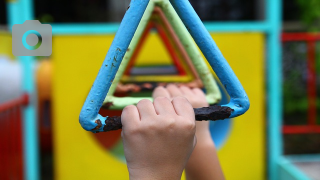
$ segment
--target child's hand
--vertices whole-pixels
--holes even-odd
[[[156,88],[153,93],[153,98],[160,97],[166,97],[170,99],[171,99],[178,96],[182,96],[186,98],[191,104],[193,108],[208,107],[209,105],[206,99],[205,95],[201,89],[197,88],[191,89],[185,86],[177,87],[176,85],[170,84],[165,88],[160,86]],[[212,142],[210,133],[209,128],[209,121],[200,121],[196,122],[196,129],[197,143],[206,143],[207,141]]]
[[[181,97],[173,98],[172,102],[165,97],[157,97],[152,104],[152,102],[148,100],[142,100],[135,106],[131,105],[126,107],[123,111],[121,117],[123,126],[122,129],[122,135],[125,155],[130,176],[130,179],[137,179],[141,180],[146,179],[180,179],[182,173],[195,145],[195,116],[191,105],[185,98]]]
[[[214,179],[219,180],[223,180],[224,176],[222,171],[213,141],[210,134],[208,121],[201,121],[196,123],[196,130],[197,144],[186,166],[186,172],[187,180],[210,180]],[[154,90],[153,95],[154,98],[161,96],[167,97],[171,99],[177,96],[183,96],[187,98],[194,108],[206,107],[208,104],[206,100],[205,95],[199,88],[191,89],[185,86],[179,87],[171,84],[166,87],[159,87]]]

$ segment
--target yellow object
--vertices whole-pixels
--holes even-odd
[[[76,180],[97,179],[124,180],[128,179],[128,174],[126,166],[123,162],[112,155],[106,150],[93,138],[92,134],[82,129],[78,121],[79,113],[87,95],[102,64],[107,51],[113,39],[113,35],[93,35],[89,36],[53,36],[53,76],[54,130],[55,178],[62,180],[78,179]],[[232,120],[232,124],[229,136],[223,146],[219,151],[219,156],[226,179],[235,180],[246,180],[250,179],[259,180],[265,179],[265,147],[264,80],[264,47],[265,41],[263,33],[220,33],[212,35],[230,65],[239,79],[247,93],[251,104],[249,111],[242,116]],[[148,63],[143,61],[149,60],[155,63],[161,64],[160,60],[167,59],[166,54],[149,54],[145,53],[139,64]],[[156,42],[153,46],[145,46],[143,52],[151,52],[155,49],[158,49]]]
[[[4,31],[0,31],[0,56],[6,56],[10,58],[11,59],[15,58],[14,57],[12,53],[12,42],[11,33]]]
[[[145,42],[142,46],[142,49],[137,56],[137,58],[133,66],[139,67],[148,66],[165,66],[174,65],[168,51],[164,45],[160,37],[157,33],[150,32],[146,38]],[[125,74],[121,77],[121,82],[150,82],[185,82],[189,82],[195,79],[191,71],[184,60],[181,59],[182,57],[179,58],[181,64],[181,68],[185,71],[186,75],[139,75],[129,76]],[[150,48],[144,48],[148,46]]]

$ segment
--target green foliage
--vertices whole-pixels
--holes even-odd
[[[307,25],[308,31],[314,32],[315,31],[319,31],[320,27],[320,0],[296,0],[301,10],[301,20]]]

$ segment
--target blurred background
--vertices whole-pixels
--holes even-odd
[[[120,131],[95,134],[84,131],[78,123],[78,118],[81,108],[101,65],[118,27],[131,0],[71,0],[67,1],[57,0],[18,0],[8,1],[0,0],[0,166],[0,179],[85,179],[98,177],[108,179],[126,179],[127,175],[123,153]],[[320,179],[320,113],[320,0],[189,0],[247,92],[251,105],[250,109],[244,116],[210,124],[212,136],[219,149],[219,157],[227,179]],[[179,53],[177,49],[170,50],[157,28],[152,28],[142,43],[125,75],[141,77],[139,81],[122,79],[121,85],[139,85],[163,83],[171,83],[170,76],[177,75],[179,67],[174,63],[170,52]],[[12,55],[11,30],[13,24],[22,23],[27,19],[36,19],[53,26],[53,54],[49,57],[16,57]],[[136,96],[141,97],[150,96],[151,91],[134,91],[127,86],[121,91],[119,86],[115,96]],[[103,115],[120,115],[122,110],[100,110]],[[223,97],[222,104],[228,103],[229,97],[216,78]],[[148,75],[162,75],[167,78],[150,81]],[[190,83],[196,78],[191,75],[188,80],[180,83]],[[193,68],[185,68],[186,74]],[[99,177],[100,171],[104,174]]]

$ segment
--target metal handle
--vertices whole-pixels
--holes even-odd
[[[195,118],[196,121],[210,120],[213,121],[218,120],[222,120],[230,117],[230,116],[233,111],[231,108],[217,105],[212,105],[214,106],[198,108],[194,108]],[[115,116],[111,117],[107,117],[103,122],[99,119],[98,119],[94,122],[98,125],[93,129],[91,131],[96,133],[101,132],[106,132],[120,129],[122,128],[121,117],[119,116]]]

